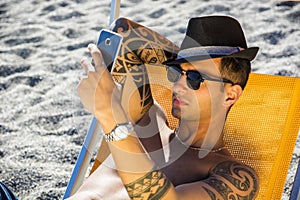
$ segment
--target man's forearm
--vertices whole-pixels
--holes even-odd
[[[143,148],[138,139],[134,136],[130,136],[122,141],[108,143],[115,162],[117,167],[118,172],[127,191],[130,198],[135,199],[161,199],[165,198],[172,199],[168,195],[175,196],[169,192],[171,191],[175,191],[173,186],[164,174],[159,170],[157,170],[154,163],[145,152]]]

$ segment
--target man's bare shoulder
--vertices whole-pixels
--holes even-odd
[[[208,178],[202,181],[202,186],[208,195],[213,199],[247,199],[251,200],[255,198],[258,192],[259,188],[258,176],[254,170],[249,166],[237,161],[233,160],[226,160],[228,161],[223,161],[219,163],[211,169],[210,174]]]

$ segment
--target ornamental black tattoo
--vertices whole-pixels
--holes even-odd
[[[258,191],[258,181],[256,176],[253,170],[237,162],[230,161],[226,161],[221,163],[214,168],[212,172],[212,176],[206,180],[202,181],[204,182],[203,188],[209,195],[212,200],[243,200],[250,200],[254,199]]]
[[[125,187],[128,193],[130,198],[134,200],[137,199],[158,200],[162,198],[167,192],[171,185],[170,182],[164,175],[161,171],[157,170],[155,170],[144,175],[144,176],[137,180],[129,184],[126,184]]]
[[[124,18],[121,18],[116,21],[115,26],[111,29],[116,32],[117,32],[123,36],[123,42],[117,59],[114,67],[112,71],[112,74],[115,80],[122,85],[125,83],[126,76],[123,76],[128,72],[130,72],[138,89],[140,97],[140,104],[142,108],[141,114],[146,113],[150,108],[153,103],[153,101],[149,81],[146,69],[145,64],[160,64],[166,60],[171,59],[175,57],[178,51],[178,47],[176,45],[157,33],[147,28],[129,20]]]

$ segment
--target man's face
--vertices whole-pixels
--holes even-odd
[[[216,116],[220,111],[224,112],[225,108],[223,104],[225,100],[224,89],[224,84],[221,82],[217,82],[206,80],[200,84],[199,90],[194,90],[189,87],[187,83],[187,77],[185,73],[173,84],[172,111],[172,115],[177,118],[182,120],[195,121],[205,122],[209,123],[212,117]],[[183,71],[195,70],[204,75],[213,78],[221,78],[219,71],[219,68],[221,59],[219,58],[217,59],[205,60],[188,63],[184,63],[180,65]]]

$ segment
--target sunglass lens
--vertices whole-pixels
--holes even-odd
[[[181,71],[180,68],[179,68],[175,66],[169,66],[167,69],[167,76],[169,81],[174,83],[175,82],[179,79],[181,75]]]
[[[200,73],[196,72],[189,72],[187,75],[187,82],[190,88],[195,90],[199,89],[201,82],[203,82],[203,79]]]

